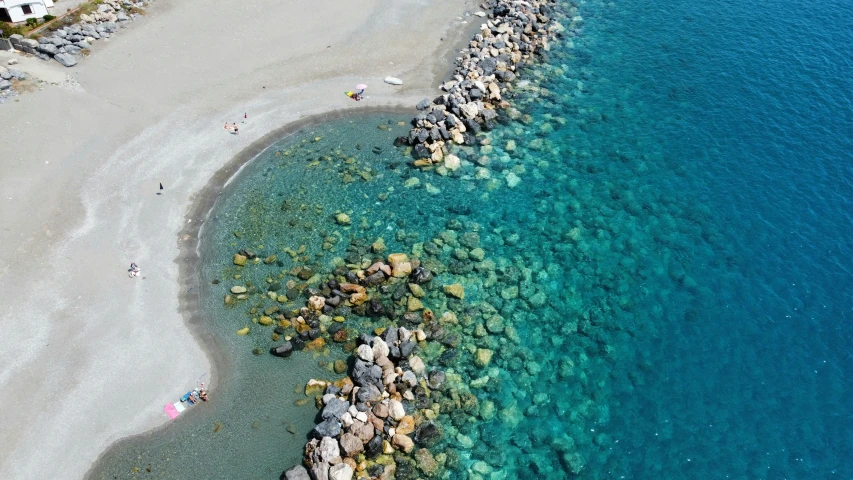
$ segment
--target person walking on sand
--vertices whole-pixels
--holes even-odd
[[[140,270],[138,266],[135,262],[130,263],[129,275],[131,278],[139,276],[140,272]]]

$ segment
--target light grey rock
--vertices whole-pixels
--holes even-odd
[[[374,358],[373,349],[369,345],[363,344],[358,346],[357,353],[358,357],[363,360],[367,362],[373,362]]]
[[[12,44],[17,47],[21,45],[21,41],[24,37],[22,35],[18,34],[14,34],[9,37],[9,38]]]
[[[477,104],[473,102],[471,102],[460,106],[460,110],[464,117],[468,119],[472,119],[476,118],[476,117],[479,112],[479,108]]]
[[[73,45],[67,45],[61,48],[68,54],[76,55],[80,53],[82,49],[80,47]]]
[[[79,62],[75,56],[65,53],[67,54],[58,54],[53,57],[59,63],[66,67],[71,67],[77,64]]]
[[[99,25],[103,27],[104,31],[108,33],[113,33],[117,31],[118,30],[118,26],[113,22],[105,22]]]
[[[0,67],[0,79],[7,80],[11,79],[12,77],[11,71],[10,73],[9,70],[4,67]]]
[[[329,471],[329,480],[352,480],[354,473],[353,469],[349,465],[345,463],[341,463],[331,467]]]
[[[311,477],[315,480],[329,480],[329,463],[325,462],[316,462],[311,468]]]
[[[130,18],[123,12],[121,12],[116,14],[116,19],[120,22],[126,22],[130,21]]]
[[[77,43],[76,46],[82,49],[90,49],[91,47],[91,45],[87,42],[85,41],[81,41]]]
[[[320,442],[319,446],[315,452],[316,457],[321,461],[330,463],[339,461],[341,454],[338,441],[330,437],[324,437]]]
[[[3,91],[8,89],[11,88],[11,84],[9,81],[4,79],[5,80],[0,80],[0,91]]]
[[[310,476],[305,468],[301,465],[297,465],[286,471],[284,476],[285,480],[311,480]]]

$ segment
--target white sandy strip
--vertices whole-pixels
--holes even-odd
[[[73,69],[57,71],[72,74],[86,92],[47,87],[0,107],[0,329],[0,479],[80,478],[110,442],[166,422],[161,406],[185,392],[202,373],[210,371],[209,361],[189,331],[180,312],[178,275],[179,237],[193,196],[237,153],[268,132],[303,117],[339,109],[381,105],[409,105],[436,93],[435,86],[446,69],[445,57],[461,37],[460,18],[468,3],[450,0],[359,0],[344,2],[325,0],[207,0],[201,3],[159,0],[146,17],[108,42],[99,42],[92,55]],[[355,103],[342,94],[360,81],[370,84],[368,101]],[[227,121],[239,121],[245,111],[250,115],[239,136],[228,135],[221,126]],[[380,83],[387,74],[407,80],[402,89]],[[126,271],[131,261],[139,263],[144,278],[129,279]],[[166,188],[162,196],[155,195],[160,181]]]

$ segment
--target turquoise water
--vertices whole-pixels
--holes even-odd
[[[296,307],[304,298],[299,285],[317,283],[342,263],[358,264],[373,258],[367,247],[381,236],[389,250],[414,254],[439,273],[423,302],[439,315],[450,309],[459,320],[438,322],[462,341],[455,348],[435,343],[421,353],[432,364],[459,375],[453,389],[473,394],[456,410],[438,395],[445,440],[434,449],[449,454],[445,467],[459,478],[853,478],[851,384],[853,216],[853,166],[850,157],[853,128],[853,4],[768,1],[761,4],[690,2],[585,2],[564,12],[584,19],[563,20],[568,35],[552,47],[545,64],[531,68],[510,98],[517,111],[486,136],[485,147],[458,149],[464,168],[448,175],[414,170],[389,142],[406,130],[396,115],[357,116],[307,128],[267,150],[243,172],[217,204],[202,239],[205,308],[236,372],[208,409],[110,453],[95,478],[183,478],[196,471],[210,478],[273,478],[296,462],[315,411],[295,389],[309,377],[338,378],[328,370],[344,344],[333,344],[326,354],[301,352],[286,360],[252,355],[252,348],[270,348],[272,328],[253,324],[251,308]],[[257,296],[234,306],[222,306],[228,287],[254,284],[261,292],[278,283],[288,303]],[[230,258],[241,247],[278,260],[238,270]],[[351,332],[391,322],[347,314],[345,325]],[[465,302],[448,301],[439,286],[455,282],[465,285]],[[470,352],[479,347],[495,351],[489,366],[477,367]],[[308,266],[318,275],[303,282],[292,268]],[[338,225],[333,217],[341,211],[352,217],[351,226]],[[234,332],[248,323],[253,332],[240,338]],[[482,262],[470,256],[477,246],[485,252]],[[152,473],[131,470],[151,463]]]

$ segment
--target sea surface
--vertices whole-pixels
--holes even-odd
[[[457,478],[708,479],[852,479],[853,475],[853,103],[853,2],[762,1],[641,1],[560,3],[565,34],[507,97],[514,107],[476,148],[457,148],[464,167],[457,172],[415,170],[404,150],[390,145],[412,115],[357,115],[308,127],[274,144],[241,172],[215,206],[201,238],[203,305],[232,370],[212,399],[161,431],[128,441],[109,451],[90,478],[274,478],[297,462],[316,410],[301,390],[308,378],[338,378],[330,366],[344,354],[339,343],[281,360],[264,353],[273,344],[272,328],[253,323],[266,307],[296,308],[305,300],[299,286],[318,282],[338,266],[370,259],[366,247],[381,237],[389,251],[405,251],[437,267],[436,287],[423,301],[438,314],[454,310],[459,321],[445,326],[463,336],[461,345],[422,351],[431,366],[452,372],[459,388],[477,398],[455,413],[443,412],[445,468]],[[288,297],[285,302],[254,295],[250,301],[225,306],[227,289],[238,284]],[[231,265],[238,249],[251,249],[272,262],[240,268]],[[438,286],[458,282],[465,286],[465,302],[448,302]],[[353,330],[389,325],[389,321],[353,316],[344,325]],[[476,366],[470,351],[486,347],[496,352],[488,367]],[[337,213],[347,213],[350,226],[335,221]],[[301,280],[294,267],[312,269]],[[246,325],[250,335],[235,335]]]

